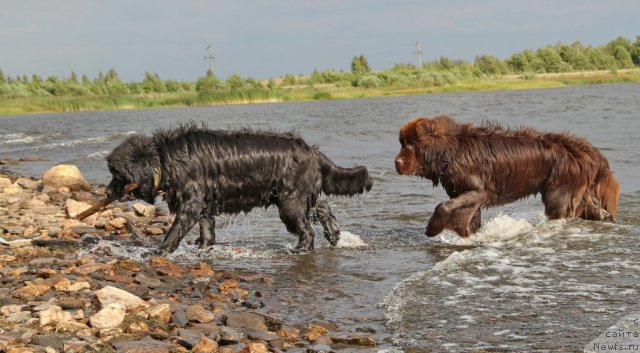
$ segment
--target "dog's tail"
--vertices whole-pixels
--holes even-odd
[[[327,195],[337,195],[352,196],[357,194],[361,194],[371,189],[373,182],[366,167],[362,166],[357,166],[353,168],[343,168],[337,166],[322,153],[317,151],[319,158],[322,176],[322,191]]]

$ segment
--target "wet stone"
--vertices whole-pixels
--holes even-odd
[[[115,349],[117,353],[161,353],[169,353],[169,348],[173,346],[171,344],[156,340],[148,336],[146,336],[140,340],[134,341],[130,341],[116,342],[112,344]]]
[[[186,314],[188,321],[194,322],[205,323],[213,321],[215,319],[215,315],[211,312],[205,309],[199,305],[195,305],[187,308]]]
[[[222,344],[229,345],[235,344],[241,341],[244,337],[240,332],[232,328],[226,327],[220,327],[219,331],[220,335],[220,341]]]
[[[205,336],[202,336],[198,342],[192,348],[192,352],[197,353],[212,353],[216,352],[219,346],[217,342]]]
[[[179,327],[183,327],[187,325],[189,321],[186,314],[184,310],[180,309],[177,309],[172,315],[171,319],[171,323],[175,326]]]
[[[203,333],[197,331],[186,329],[179,329],[177,333],[178,333],[178,343],[184,347],[188,349],[192,349],[200,340],[204,335]]]
[[[251,328],[262,331],[268,331],[268,328],[263,317],[257,314],[246,312],[248,313],[240,312],[228,312],[225,316],[225,323],[228,327],[237,328]]]

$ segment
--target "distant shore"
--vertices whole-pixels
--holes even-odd
[[[241,94],[224,97],[203,97],[195,93],[172,93],[118,96],[40,97],[18,98],[0,98],[0,115],[18,115],[25,114],[71,112],[174,107],[228,105],[233,104],[250,104],[364,98],[413,95],[436,93],[513,90],[551,88],[582,85],[633,82],[640,82],[640,69],[626,69],[624,70],[613,70],[535,74],[508,75],[469,80],[436,86],[400,88],[391,86],[368,88],[329,84],[298,86],[287,86],[271,91],[263,95],[250,95],[245,97]]]

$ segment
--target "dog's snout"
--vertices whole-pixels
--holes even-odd
[[[400,173],[404,165],[404,160],[401,158],[396,158],[395,163],[395,167],[397,172]]]

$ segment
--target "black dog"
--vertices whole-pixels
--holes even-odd
[[[117,199],[123,198],[125,184],[134,183],[139,187],[132,192],[133,196],[153,204],[157,193],[162,191],[169,208],[176,217],[159,250],[172,252],[177,248],[181,240],[198,221],[200,226],[199,247],[204,248],[215,243],[215,214],[248,212],[255,207],[277,206],[280,217],[288,231],[298,236],[297,252],[312,251],[314,235],[310,222],[318,222],[322,225],[326,239],[334,246],[339,238],[339,228],[327,202],[318,200],[319,194],[352,196],[370,190],[372,182],[365,167],[345,168],[337,167],[315,147],[307,145],[299,136],[292,133],[263,132],[250,130],[230,131],[209,130],[191,123],[175,129],[158,131],[151,137],[136,135],[130,137],[112,151],[107,160],[112,177],[106,191],[108,198]]]

